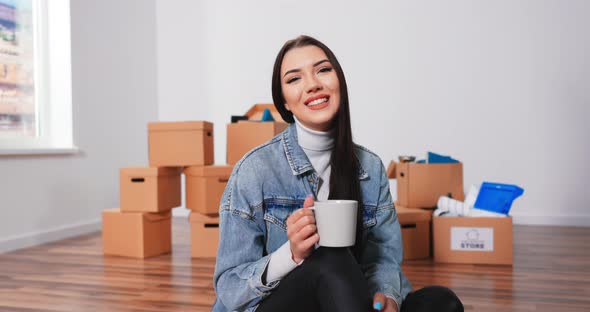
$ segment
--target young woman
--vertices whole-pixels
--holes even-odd
[[[389,190],[389,182],[380,158],[368,150],[353,143],[346,80],[333,51],[312,37],[301,36],[287,42],[280,51],[275,62],[272,80],[273,100],[283,119],[291,125],[286,130],[266,143],[253,149],[236,164],[221,201],[220,214],[220,240],[214,277],[217,298],[212,311],[374,311],[463,311],[463,306],[453,292],[446,288],[437,286],[426,287],[415,292],[401,270],[402,246],[400,227]],[[356,243],[352,248],[315,247],[319,240],[311,207],[314,200],[349,199],[359,202]]]

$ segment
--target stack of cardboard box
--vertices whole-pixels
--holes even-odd
[[[436,208],[438,200],[441,196],[447,196],[460,201],[464,201],[463,180],[463,163],[440,163],[430,164],[426,163],[406,162],[397,163],[392,161],[388,168],[388,177],[397,179],[397,193],[396,208],[402,229],[402,235],[404,246],[404,259],[417,259],[430,257],[433,241],[434,257],[435,262],[456,263],[512,264],[512,220],[509,216],[505,218],[473,217],[450,217],[446,216],[432,217],[432,211]]]
[[[148,124],[149,167],[120,168],[120,208],[103,210],[103,254],[143,258],[169,253],[172,247],[171,228],[171,209],[181,206],[181,174],[185,174],[185,205],[191,212],[189,218],[191,229],[191,257],[216,257],[219,235],[219,212],[220,201],[235,163],[254,147],[267,141],[287,127],[285,122],[259,122],[265,109],[269,109],[273,117],[278,120],[280,116],[272,104],[255,104],[243,117],[241,121],[228,124],[227,151],[227,161],[229,165],[214,165],[214,147],[213,124],[205,121],[173,122],[154,122]]]
[[[411,162],[402,162],[398,163],[391,161],[388,168],[388,177],[397,180],[397,199],[395,204],[402,231],[402,237],[404,241],[404,259],[418,259],[429,258],[431,254],[431,245],[432,237],[431,233],[432,211],[436,207],[439,196],[449,196],[458,200],[463,200],[462,163],[444,164],[426,164]]]
[[[144,258],[169,253],[172,245],[171,232],[171,209],[181,206],[181,173],[194,168],[208,168],[213,162],[213,124],[203,121],[193,121],[189,122],[156,122],[148,124],[149,167],[120,168],[120,208],[103,210],[103,254]],[[186,193],[189,198],[196,190],[187,186]]]
[[[219,218],[218,213],[220,205],[220,201],[233,168],[232,166],[221,166],[193,166],[185,168],[184,172],[185,176],[186,194],[186,207],[191,210],[189,219],[191,226],[191,254],[193,258],[208,257],[215,257],[217,253],[217,248],[219,240]]]
[[[181,196],[180,191],[180,172],[179,168],[136,167],[134,168],[121,168],[120,173],[120,208],[110,209],[103,211],[103,249],[106,254],[143,258],[168,253],[171,249],[171,209],[180,205]]]
[[[216,257],[219,238],[219,218],[218,213],[222,196],[234,165],[248,152],[257,146],[266,142],[286,128],[287,124],[283,122],[261,122],[264,111],[268,109],[276,121],[282,119],[273,104],[255,104],[236,122],[228,123],[227,128],[227,151],[226,158],[229,165],[219,166],[191,166],[184,169],[186,181],[186,207],[192,211],[189,218],[191,225],[191,254],[193,258]]]

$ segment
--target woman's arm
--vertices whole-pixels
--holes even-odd
[[[361,260],[362,267],[369,284],[369,288],[372,295],[381,292],[386,296],[394,299],[398,306],[402,303],[402,275],[400,266],[402,261],[402,251],[403,247],[400,227],[394,207],[389,189],[389,181],[386,175],[384,166],[381,163],[380,182],[380,188],[376,211],[376,225],[368,230],[366,245]]]
[[[273,281],[267,285],[263,284],[262,276],[270,259],[270,255],[263,256],[263,234],[253,216],[246,216],[231,210],[221,210],[220,215],[220,240],[217,257],[214,279],[216,293],[223,305],[231,311],[244,309],[255,306],[279,283]]]
[[[230,311],[247,309],[255,306],[277,286],[278,282],[263,283],[262,276],[270,259],[270,255],[265,255],[265,227],[262,206],[261,186],[256,183],[256,173],[251,166],[242,166],[238,164],[236,170],[229,179],[228,184],[222,198],[220,210],[220,235],[214,279],[214,283],[216,294],[225,307]]]

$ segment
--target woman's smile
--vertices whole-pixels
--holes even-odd
[[[309,109],[314,110],[320,110],[326,108],[329,104],[329,99],[330,99],[329,95],[321,94],[317,96],[314,96],[305,101],[305,104]]]

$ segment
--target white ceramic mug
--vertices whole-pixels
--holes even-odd
[[[356,235],[357,215],[358,203],[354,200],[328,200],[324,201],[319,201],[315,202],[314,207],[309,207],[314,211],[318,235],[319,233],[319,245],[327,247],[349,247],[355,244]]]

